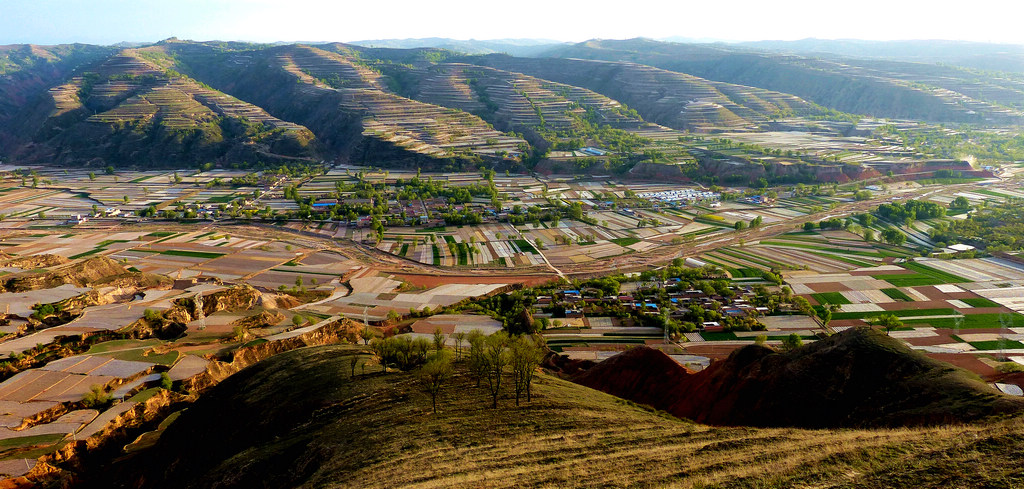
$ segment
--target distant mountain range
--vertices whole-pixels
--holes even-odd
[[[421,48],[438,48],[466,54],[480,54],[503,53],[515,56],[534,56],[552,48],[570,44],[554,40],[540,39],[505,39],[483,40],[461,40],[446,38],[421,38],[417,39],[392,39],[356,41],[348,43],[356,46],[386,48],[406,49]]]
[[[977,64],[987,57],[1006,62],[1001,74],[952,65],[852,56],[875,45],[849,41],[808,41],[791,44],[685,44],[647,40],[595,40],[570,45],[543,40],[458,41],[438,38],[315,44],[262,44],[168,40],[147,46],[0,46],[0,155],[10,162],[88,165],[170,166],[214,163],[255,165],[328,160],[378,165],[454,169],[480,166],[529,167],[548,149],[571,149],[597,141],[625,152],[657,154],[675,162],[691,159],[679,142],[684,132],[758,131],[779,117],[811,118],[834,117],[835,112],[956,124],[1016,125],[1024,121],[1024,76],[1010,72],[1020,47],[953,43],[947,52],[957,56],[975,48]],[[934,57],[938,49],[907,42],[876,51],[881,56],[906,46],[905,56]],[[851,56],[781,53],[782,46],[789,50],[845,49]]]

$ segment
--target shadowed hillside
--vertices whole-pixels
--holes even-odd
[[[649,348],[640,348],[618,355],[577,376],[577,382],[699,422],[722,425],[830,427],[899,426],[965,422],[997,414],[1017,413],[1024,409],[1024,400],[1000,394],[966,372],[913,351],[898,341],[868,328],[858,327],[792,351],[780,353],[755,345],[745,347],[698,373],[691,373],[660,352]]]
[[[717,428],[692,424],[544,374],[535,379],[535,400],[515,409],[512,399],[500,399],[498,410],[489,409],[486,389],[476,388],[462,369],[441,395],[438,415],[431,414],[429,397],[411,374],[397,373],[349,376],[351,347],[310,347],[274,356],[230,377],[203,396],[168,427],[154,447],[88,473],[74,487],[276,487],[699,487],[762,488],[813,485],[833,487],[946,487],[952,473],[960,474],[963,488],[1023,483],[1014,458],[1021,453],[1021,421],[970,427],[828,432],[793,429]]]
[[[108,47],[75,44],[54,46],[16,45],[0,46],[0,150],[5,151],[16,143],[17,136],[21,133],[21,122],[26,117],[25,110],[31,107],[47,94],[46,90],[57,84],[61,83],[79,66],[90,64],[112,54],[115,50]]]

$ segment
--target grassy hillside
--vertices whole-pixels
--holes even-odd
[[[439,414],[431,414],[429,397],[410,373],[375,373],[349,378],[349,359],[356,351],[350,346],[311,347],[281,354],[230,377],[201,398],[170,425],[154,447],[87,474],[77,487],[566,487],[950,487],[1007,487],[1024,483],[1017,464],[1024,449],[1024,426],[1019,419],[984,425],[921,429],[820,431],[792,429],[717,428],[693,424],[641,408],[608,395],[546,375],[536,378],[534,401],[516,409],[511,399],[501,399],[497,410],[488,409],[488,395],[461,371],[441,395]]]

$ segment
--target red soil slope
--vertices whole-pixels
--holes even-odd
[[[701,372],[691,373],[660,351],[644,347],[634,349],[607,360],[572,378],[578,383],[702,423],[723,425],[834,427],[901,426],[961,422],[1001,413],[1024,411],[1024,400],[1000,394],[966,372],[913,351],[894,339],[865,327],[847,331],[799,349],[781,353],[755,345],[745,346]]]

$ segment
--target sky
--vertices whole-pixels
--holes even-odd
[[[30,43],[34,44],[152,42],[172,37],[191,40],[288,41],[350,41],[374,39],[441,37],[460,39],[537,38],[576,42],[597,38],[607,39],[679,37],[725,41],[792,40],[807,38],[893,40],[920,39],[945,39],[1018,44],[1024,45],[1024,30],[1018,26],[1024,10],[1021,0],[863,0],[840,2],[825,0],[587,0],[521,0],[497,2],[475,0],[0,0],[0,44]]]

